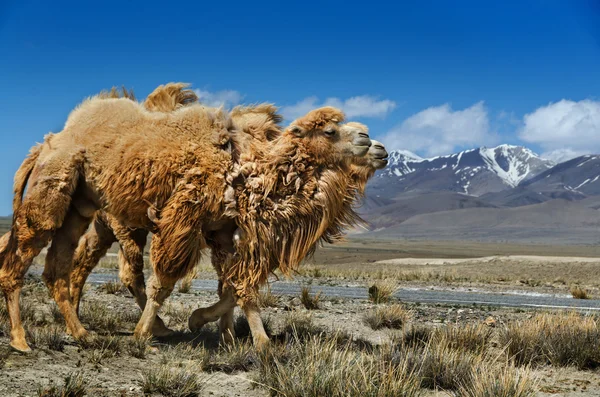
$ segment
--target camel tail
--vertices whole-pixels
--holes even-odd
[[[30,176],[42,150],[42,144],[39,144],[31,148],[30,152],[17,171],[15,175],[13,188],[14,192],[13,205],[13,221],[15,215],[22,204],[23,196]]]

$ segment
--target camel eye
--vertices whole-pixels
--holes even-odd
[[[326,129],[328,130],[324,130],[324,132],[327,136],[332,137],[336,134],[336,130],[334,129]]]
[[[299,136],[301,135],[303,131],[300,127],[296,126],[292,126],[291,129],[291,131],[294,135]]]

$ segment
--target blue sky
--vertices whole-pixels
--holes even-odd
[[[59,132],[70,110],[87,96],[114,85],[126,85],[142,98],[158,85],[170,81],[187,81],[197,88],[206,102],[248,103],[269,101],[278,104],[288,119],[322,103],[341,106],[351,118],[368,123],[372,135],[383,140],[389,147],[410,150],[427,157],[469,147],[502,143],[525,144],[545,156],[561,159],[600,149],[600,5],[596,1],[538,0],[493,2],[461,1],[368,2],[353,5],[337,2],[182,2],[167,6],[165,2],[48,2],[0,0],[0,123],[2,167],[0,174],[0,214],[10,214],[13,175],[29,148],[49,131]]]

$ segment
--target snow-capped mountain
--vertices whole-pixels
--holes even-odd
[[[394,151],[390,153],[390,160],[388,166],[374,178],[369,188],[371,194],[379,195],[388,198],[393,198],[406,192],[421,191],[449,191],[478,196],[492,192],[496,192],[515,187],[554,166],[551,161],[543,159],[528,149],[521,146],[501,145],[494,148],[483,147],[464,151],[450,155],[424,159],[408,151]]]
[[[585,155],[559,164],[552,168],[530,179],[522,184],[526,188],[536,191],[567,191],[582,195],[600,195],[600,155]]]

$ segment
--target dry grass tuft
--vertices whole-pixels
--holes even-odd
[[[321,292],[319,292],[313,296],[311,296],[311,287],[302,287],[300,298],[301,302],[307,310],[317,310],[320,308]]]
[[[368,290],[369,298],[373,303],[377,304],[386,303],[391,300],[393,295],[397,288],[396,284],[388,280],[389,281],[379,281],[370,286]]]
[[[376,308],[374,311],[365,316],[365,321],[372,329],[377,330],[382,328],[401,329],[407,322],[411,316],[410,311],[406,310],[403,305],[395,304],[394,305]]]
[[[457,397],[532,397],[536,395],[536,383],[529,369],[518,369],[507,363],[504,367],[496,369],[492,369],[486,366],[481,366],[471,374],[471,378],[467,385],[460,387],[456,394]]]
[[[273,348],[260,356],[261,362],[259,369],[259,382],[270,388],[272,395],[280,395],[289,397],[332,396],[401,396],[410,397],[420,395],[419,380],[408,368],[405,361],[397,364],[382,361],[372,355],[352,350],[349,345],[340,346],[336,338],[324,338],[314,336],[302,342],[295,339],[284,349]]]
[[[88,361],[93,364],[101,364],[105,359],[114,357],[120,354],[123,350],[123,340],[116,336],[108,336],[94,335],[80,342],[81,347],[86,350],[91,350],[88,355]]]
[[[115,294],[126,291],[126,289],[122,283],[118,281],[109,281],[100,286],[100,290],[105,292],[105,293],[114,295]]]
[[[162,353],[160,361],[162,365],[172,366],[191,365],[195,365],[201,370],[207,367],[210,362],[211,354],[203,345],[193,346],[186,343],[182,343],[174,346],[170,346],[160,352]]]
[[[128,354],[133,357],[140,359],[146,358],[147,349],[150,344],[152,340],[151,336],[144,338],[138,338],[136,337],[126,338],[123,343]]]
[[[199,369],[193,366],[185,367],[173,367],[169,365],[162,365],[156,368],[151,368],[143,371],[142,378],[142,389],[145,394],[158,394],[169,397],[195,397],[200,395],[204,382],[198,375]]]
[[[260,290],[258,296],[258,305],[263,308],[270,307],[278,307],[280,303],[280,298],[272,293],[270,286],[268,286]]]
[[[576,299],[592,299],[592,297],[590,293],[585,289],[584,289],[579,286],[573,286],[570,291],[573,298]]]
[[[187,325],[188,320],[191,315],[193,310],[189,307],[179,303],[167,302],[163,307],[163,314],[169,318],[168,322],[170,326],[175,324],[180,325],[184,324]]]
[[[501,346],[506,346],[507,353],[518,365],[549,364],[556,366],[574,366],[580,369],[591,369],[600,367],[600,332],[596,318],[573,313],[564,313],[556,314],[544,313],[527,320],[508,324],[500,333],[499,338]]]
[[[220,347],[218,354],[212,356],[204,369],[211,372],[216,371],[227,373],[231,373],[239,371],[248,371],[254,367],[258,360],[251,341],[246,341],[242,342],[234,341],[234,344]]]
[[[86,387],[87,385],[81,373],[72,373],[64,378],[64,384],[60,386],[51,385],[46,387],[39,387],[37,393],[38,397],[82,397],[86,395]]]
[[[110,309],[100,302],[92,301],[82,303],[80,310],[80,317],[82,321],[88,325],[88,329],[113,333],[123,328],[125,322],[129,322],[134,318],[126,313],[128,312],[123,313],[114,309]]]
[[[294,311],[292,311],[285,317],[283,325],[282,335],[287,339],[305,340],[313,336],[324,336],[325,330],[314,324],[311,316],[305,313]]]
[[[437,328],[433,333],[433,338],[440,341],[440,343],[447,343],[451,348],[476,353],[484,353],[487,349],[494,335],[492,329],[484,324],[468,324],[464,325],[450,325],[445,327]]]
[[[447,390],[457,390],[460,386],[468,383],[470,379],[473,368],[481,364],[484,361],[482,355],[476,355],[469,352],[452,348],[447,341],[433,341],[423,350],[419,349],[409,350],[406,354],[409,360],[410,368],[417,372],[421,378],[421,387],[432,389],[441,388]]]
[[[37,347],[44,347],[56,351],[64,351],[65,342],[63,338],[64,332],[63,327],[52,325],[51,326],[39,327],[29,327],[27,330],[29,340]]]

